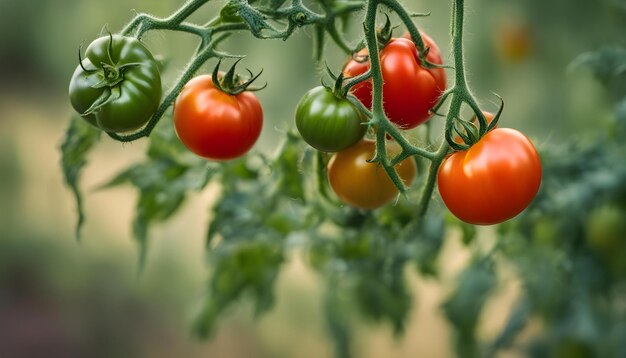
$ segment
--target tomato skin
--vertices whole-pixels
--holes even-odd
[[[385,113],[391,121],[404,129],[413,128],[426,121],[431,116],[430,109],[436,104],[446,87],[446,74],[442,68],[428,69],[421,67],[415,45],[409,38],[392,38],[380,52],[381,71],[383,78],[383,100]],[[372,103],[372,85],[371,80],[360,82],[350,90],[366,107],[371,109]],[[351,59],[344,68],[344,74],[348,77],[357,76],[369,70],[369,61],[361,62]],[[428,61],[435,64],[442,64],[440,50],[430,37],[422,33],[425,44],[431,48],[427,57]],[[367,49],[363,49],[357,54],[357,58],[367,56]]]
[[[147,48],[138,39],[117,35],[100,37],[92,42],[85,51],[85,57],[82,61],[82,66],[77,66],[69,84],[69,95],[72,106],[89,123],[105,131],[118,133],[132,131],[145,125],[156,111],[160,103],[162,92],[162,87],[158,63]],[[103,81],[105,77],[102,63],[119,69],[118,77],[120,81],[112,86],[94,87]],[[107,88],[111,88],[112,96],[119,96],[88,115],[83,115],[103,93]],[[109,46],[112,51],[109,55]],[[83,67],[89,71],[85,72]]]
[[[365,116],[347,100],[335,96],[332,91],[320,85],[306,93],[300,101],[296,110],[296,125],[304,140],[313,147],[323,152],[336,152],[347,148],[353,145],[363,137],[367,129]]]
[[[353,207],[363,209],[376,209],[386,204],[395,198],[399,192],[387,175],[384,169],[377,163],[367,162],[375,156],[375,141],[363,140],[353,146],[333,155],[328,165],[328,177],[331,187],[337,196],[345,203]],[[408,158],[396,165],[399,176],[406,185],[410,185],[416,174],[416,167],[412,158]],[[393,154],[399,151],[399,147],[394,143],[388,143],[389,152]]]
[[[541,181],[542,171],[539,155],[530,140],[518,131],[506,128],[496,128],[488,133],[469,149],[456,152],[446,158],[439,169],[438,182],[439,191],[445,204],[452,213],[460,219],[470,224],[489,225],[500,223],[517,215],[528,206],[538,191]]]
[[[210,75],[200,75],[189,81],[183,88],[174,105],[174,124],[178,137],[189,150],[201,157],[214,160],[226,160],[238,157],[250,150],[259,137],[262,129],[263,119],[262,108],[256,96],[251,92],[247,91],[234,95],[223,92],[214,85]]]

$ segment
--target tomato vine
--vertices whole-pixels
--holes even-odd
[[[321,13],[312,10],[300,0],[228,0],[216,17],[200,25],[188,21],[209,0],[189,0],[170,16],[161,18],[140,12],[119,34],[139,40],[150,31],[178,31],[196,37],[199,42],[194,54],[144,127],[132,134],[107,133],[114,141],[129,142],[148,136],[149,143],[146,160],[113,177],[104,188],[130,183],[140,191],[132,230],[140,246],[140,264],[146,263],[149,226],[168,219],[180,208],[189,191],[200,191],[213,181],[221,185],[220,196],[212,209],[213,218],[207,233],[207,246],[212,268],[207,297],[194,328],[203,337],[213,333],[217,320],[235,301],[246,295],[253,299],[257,314],[270,309],[275,301],[272,289],[290,248],[303,249],[311,266],[323,275],[327,289],[324,300],[329,329],[336,338],[338,356],[350,355],[350,325],[345,313],[355,305],[370,319],[389,322],[397,333],[402,333],[411,303],[403,269],[412,262],[424,276],[438,276],[437,260],[443,245],[446,221],[461,228],[464,244],[473,250],[473,258],[443,306],[445,314],[456,330],[457,351],[475,357],[481,350],[474,335],[485,301],[496,285],[497,256],[506,257],[519,268],[539,260],[547,263],[539,268],[577,281],[581,285],[593,285],[571,273],[584,271],[584,264],[570,271],[544,259],[550,254],[540,249],[520,254],[520,247],[535,236],[572,236],[566,251],[576,255],[587,248],[580,237],[598,232],[599,223],[582,227],[587,217],[584,212],[574,212],[573,219],[558,227],[547,227],[539,218],[557,215],[558,210],[574,211],[580,202],[592,203],[596,210],[618,217],[625,211],[614,202],[606,208],[593,195],[623,192],[623,170],[606,173],[622,156],[595,148],[574,148],[569,162],[559,163],[549,155],[558,151],[550,147],[544,154],[547,173],[590,192],[585,198],[564,194],[553,178],[547,184],[556,194],[542,190],[533,204],[514,222],[499,226],[499,241],[484,254],[474,243],[476,228],[446,217],[437,205],[432,205],[439,169],[451,153],[469,150],[498,125],[504,102],[493,116],[483,111],[468,84],[464,50],[465,0],[452,0],[452,66],[428,62],[429,48],[413,19],[424,14],[411,14],[396,0],[313,0]],[[232,33],[247,32],[259,39],[289,39],[299,27],[315,29],[315,59],[323,60],[324,40],[328,37],[346,54],[368,52],[369,70],[352,78],[339,77],[334,89],[315,89],[349,111],[354,144],[364,135],[357,125],[363,117],[370,130],[368,136],[375,141],[375,153],[368,163],[382,168],[397,190],[386,190],[394,194],[399,192],[410,198],[375,210],[362,210],[342,205],[332,193],[327,176],[329,156],[306,146],[300,137],[289,131],[274,157],[253,152],[244,158],[226,162],[208,162],[189,153],[177,138],[171,121],[162,121],[185,86],[208,60],[243,57],[221,51],[220,46]],[[384,84],[381,55],[385,42],[377,28],[382,10],[395,13],[410,35],[420,67],[427,69],[444,67],[454,72],[454,84],[445,91],[431,111],[434,116],[425,123],[427,147],[416,146],[386,115],[383,98]],[[76,196],[79,216],[77,235],[84,220],[79,178],[88,154],[102,134],[74,116],[62,148],[66,180]],[[492,355],[511,342],[531,314],[559,307],[558,302],[535,302],[536,278],[521,276],[528,289],[512,313],[507,327],[486,351]],[[339,30],[343,19],[362,14],[363,31],[355,47]],[[413,177],[412,173],[398,173],[395,166],[407,160],[417,164],[420,190],[408,190],[402,177]],[[365,81],[372,82],[372,107],[368,109],[350,90]],[[334,138],[315,132],[310,135],[322,150],[346,149]],[[432,124],[441,118],[445,123],[436,146],[430,144]],[[578,63],[602,62],[623,63],[612,58],[612,62],[595,53],[581,58]],[[238,93],[243,91],[230,71],[226,76]],[[614,259],[607,269],[622,272],[624,266]],[[599,162],[583,166],[580,158],[598,157]],[[471,120],[460,118],[467,106],[474,114]],[[596,249],[599,253],[583,255],[585,260],[609,253]],[[615,138],[623,136],[625,125],[621,120]],[[624,147],[612,142],[611,150],[622,153]],[[618,227],[598,235],[612,235],[622,228]],[[602,170],[605,176],[595,177],[592,170]],[[583,175],[581,180],[567,177],[571,173]],[[623,119],[626,106],[622,103],[619,117]],[[344,302],[347,294],[354,302]],[[219,76],[216,68],[213,81]]]

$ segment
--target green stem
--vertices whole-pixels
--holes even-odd
[[[290,36],[295,28],[310,25],[317,25],[324,24],[324,28],[341,48],[347,51],[350,50],[343,39],[336,31],[336,17],[347,13],[361,11],[363,6],[360,2],[353,2],[343,5],[325,7],[325,15],[316,14],[304,6],[300,0],[293,0],[291,7],[285,9],[273,11],[271,18],[275,20],[285,19],[289,21],[287,29],[283,32],[276,32],[269,36],[262,35],[263,30],[273,30],[272,26],[260,12],[245,0],[233,3],[247,16],[242,16],[243,23],[220,23],[220,17],[215,18],[203,26],[183,22],[210,0],[189,0],[173,14],[166,18],[159,18],[143,13],[136,16],[120,33],[125,36],[130,36],[133,32],[135,37],[139,39],[147,32],[153,30],[168,30],[185,32],[199,36],[201,40],[198,49],[181,76],[161,104],[146,126],[138,132],[128,135],[121,135],[114,133],[108,133],[111,138],[123,142],[131,141],[148,136],[165,113],[175,100],[185,83],[190,80],[194,73],[211,57],[235,57],[217,51],[216,46],[232,32],[245,30],[260,38],[281,38],[285,39]]]
[[[212,57],[215,57],[215,53],[213,50],[213,46],[208,46],[196,55],[189,63],[175,85],[170,91],[148,123],[141,131],[125,136],[121,136],[114,133],[106,133],[112,138],[121,142],[128,142],[136,140],[150,134],[161,118],[173,103],[185,84],[190,80],[198,69],[207,61]]]
[[[148,29],[145,30],[141,29],[142,24],[146,23],[146,20],[153,20],[147,23],[163,23],[169,26],[178,25],[182,23],[187,18],[210,0],[189,0],[173,14],[167,18],[163,19],[159,19],[146,14],[140,14],[133,19],[120,33],[127,36],[138,27],[140,27],[137,36],[139,39]]]

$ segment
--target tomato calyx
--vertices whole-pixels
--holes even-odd
[[[386,18],[385,23],[382,27],[377,28],[376,32],[378,43],[379,49],[383,48],[388,42],[392,39],[393,31],[397,26],[392,27],[391,22],[388,15],[385,13]]]
[[[258,74],[254,75],[252,71],[248,69],[246,69],[249,75],[248,79],[244,80],[240,75],[236,73],[236,66],[243,58],[238,58],[235,62],[223,76],[219,70],[222,59],[219,59],[212,73],[212,81],[216,88],[225,93],[232,95],[237,95],[246,91],[258,91],[264,89],[267,85],[267,83],[259,87],[251,87],[251,84],[263,74],[263,69],[260,70]]]
[[[87,61],[95,67],[92,69],[87,69],[84,63],[84,59],[82,56],[82,43],[79,47],[78,55],[80,68],[87,74],[97,74],[101,79],[99,82],[91,86],[91,88],[98,89],[105,89],[102,93],[87,110],[80,114],[84,117],[92,114],[102,107],[113,101],[118,100],[121,96],[121,91],[119,86],[124,80],[124,72],[131,67],[141,66],[141,63],[130,63],[119,65],[113,61],[111,54],[113,50],[113,34],[109,32],[109,41],[106,52],[108,62],[101,61],[98,66],[92,63],[88,59]]]
[[[462,151],[468,149],[478,142],[490,131],[497,127],[501,115],[504,107],[504,102],[502,98],[496,94],[496,96],[500,99],[501,103],[500,107],[495,115],[475,109],[475,115],[471,120],[467,120],[457,117],[452,118],[452,121],[446,126],[445,137],[451,148],[455,151]]]
[[[349,88],[344,88],[344,81],[348,78],[346,78],[344,73],[341,71],[339,75],[335,75],[328,65],[326,65],[326,69],[329,76],[334,82],[332,86],[328,85],[322,81],[321,85],[334,94],[335,97],[339,99],[346,99]]]

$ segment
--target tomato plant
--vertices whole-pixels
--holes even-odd
[[[403,129],[411,129],[426,121],[431,115],[430,110],[437,102],[446,88],[446,75],[443,68],[424,68],[420,62],[415,44],[407,37],[391,39],[380,51],[381,70],[383,81],[383,99],[385,113],[391,121]],[[364,49],[344,66],[344,75],[349,76],[357,76],[366,72],[370,67],[367,58],[368,51]],[[354,95],[368,108],[372,108],[372,89],[371,82],[365,81],[354,86],[352,90]],[[426,58],[430,63],[441,65],[442,61],[439,48],[431,38],[422,32],[421,35],[425,44],[430,49]]]
[[[349,148],[334,154],[328,165],[328,177],[331,187],[335,193],[343,202],[356,208],[365,209],[376,209],[386,204],[398,195],[398,190],[389,178],[382,167],[374,163],[369,162],[375,154],[375,141],[363,140]],[[416,168],[413,160],[408,158],[398,164],[396,168],[405,185],[410,185],[416,174]],[[389,152],[397,152],[397,148],[392,148]]]
[[[321,151],[328,152],[336,152],[350,147],[363,137],[367,129],[365,116],[359,111],[347,100],[334,93],[331,89],[319,86],[306,93],[297,105],[295,117],[297,129],[308,144]]]
[[[69,98],[74,109],[89,123],[107,132],[127,132],[140,128],[148,122],[159,106],[161,99],[161,80],[158,64],[148,49],[136,38],[117,35],[102,36],[94,41],[86,48],[85,57],[77,67],[71,79],[69,87]]]
[[[471,251],[471,257],[441,305],[443,315],[453,330],[454,348],[460,357],[492,356],[509,347],[547,357],[562,342],[579,342],[601,356],[615,356],[600,346],[622,337],[623,321],[609,302],[620,302],[619,289],[626,274],[619,246],[610,240],[624,229],[617,223],[623,208],[589,214],[590,208],[603,208],[611,199],[616,206],[626,195],[626,173],[623,128],[626,105],[618,106],[614,133],[597,137],[589,145],[546,142],[540,157],[532,143],[521,132],[494,127],[504,108],[503,100],[496,115],[483,112],[472,83],[464,56],[464,17],[468,2],[453,0],[451,51],[449,65],[456,81],[448,90],[440,49],[413,23],[420,21],[395,0],[313,1],[315,12],[301,1],[228,1],[216,17],[195,25],[192,16],[207,0],[189,0],[171,16],[160,18],[141,13],[116,36],[138,39],[152,30],[175,31],[197,38],[199,44],[184,70],[174,72],[178,76],[143,130],[124,136],[108,133],[115,141],[126,142],[146,137],[148,148],[142,161],[115,176],[105,187],[129,183],[139,191],[133,229],[143,261],[149,241],[148,228],[174,215],[189,194],[215,182],[220,194],[211,205],[211,221],[207,230],[208,291],[193,331],[203,337],[210,335],[225,312],[242,298],[251,299],[256,314],[267,312],[275,302],[275,284],[295,245],[321,277],[325,288],[324,315],[339,356],[351,357],[351,320],[347,313],[356,312],[376,322],[390,323],[395,333],[401,335],[410,315],[412,299],[406,271],[412,266],[433,280],[447,280],[449,275],[438,276],[445,263],[439,253],[450,237],[445,228],[460,226],[462,250]],[[240,157],[256,142],[262,125],[263,111],[251,88],[238,80],[233,68],[224,75],[194,77],[208,60],[243,56],[225,52],[223,45],[234,32],[247,32],[256,39],[288,39],[297,29],[309,27],[314,35],[316,58],[322,61],[328,38],[348,55],[356,52],[331,91],[320,86],[307,93],[298,105],[283,102],[295,112],[300,137],[288,128],[270,156],[258,151],[231,161],[207,162],[188,153],[186,146],[201,157],[221,160]],[[78,177],[100,132],[75,119],[63,145],[65,178],[76,194],[80,226],[83,219]],[[504,328],[486,345],[478,333],[483,307],[508,277],[499,274],[503,263],[520,289]],[[624,71],[624,51],[613,49],[586,56],[581,62],[595,65],[605,83]],[[381,11],[396,14],[409,33],[393,40],[380,34]],[[528,321],[542,320],[542,332],[529,343],[515,340]],[[357,38],[345,38],[354,32],[338,30],[363,11]],[[444,203],[462,222],[442,213],[444,205],[432,205],[436,183]],[[488,239],[473,224],[499,224]],[[426,121],[433,112],[440,119],[408,134],[404,131]],[[470,109],[478,119],[461,120],[464,110]],[[168,117],[173,104],[173,121],[158,121],[162,117]],[[338,151],[329,155],[312,150],[305,141],[319,151]],[[372,137],[362,139],[367,126]],[[619,259],[607,259],[609,250]],[[392,202],[402,194],[408,199]]]
[[[528,206],[538,191],[541,180],[541,165],[538,153],[529,139],[516,130],[499,128],[488,133],[468,150],[454,153],[444,161],[439,170],[438,183],[439,191],[444,202],[450,211],[463,221],[474,224],[489,225],[505,221],[517,215]]]
[[[174,105],[174,122],[177,135],[185,146],[194,153],[207,159],[224,160],[236,158],[247,152],[254,145],[261,133],[263,118],[262,108],[257,98],[252,92],[246,91],[235,94],[228,93],[216,86],[210,75],[201,75],[188,82],[183,88]]]

